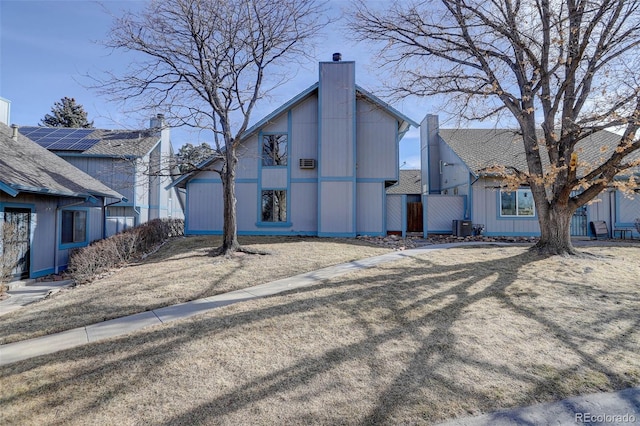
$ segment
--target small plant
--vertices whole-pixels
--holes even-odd
[[[96,241],[88,246],[74,250],[70,255],[68,271],[78,284],[91,281],[95,276],[140,257],[149,252],[168,239],[177,236],[184,234],[184,221],[177,219],[155,219],[142,225],[132,228],[103,240]]]

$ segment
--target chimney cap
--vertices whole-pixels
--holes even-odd
[[[334,62],[338,62],[342,60],[342,56],[341,53],[337,52],[335,53],[333,53],[332,59]]]

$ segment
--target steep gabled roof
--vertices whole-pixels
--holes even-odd
[[[157,129],[127,130],[81,129],[39,127],[25,126],[19,128],[21,133],[48,150],[61,154],[70,153],[92,156],[123,157],[141,157],[147,154],[156,146],[160,139],[160,134]]]
[[[498,165],[513,167],[524,171],[528,170],[522,138],[518,131],[510,129],[439,129],[439,136],[456,154],[465,164],[471,172],[477,176],[482,174],[486,168]],[[579,162],[585,162],[593,164],[609,157],[620,140],[620,135],[607,131],[600,131],[580,141],[576,146]],[[542,155],[543,165],[548,166],[548,159],[546,155]],[[633,158],[639,157],[640,153],[634,153]],[[544,137],[540,131],[538,138]]]
[[[241,138],[244,141],[257,132],[266,125],[274,120],[283,113],[294,107],[311,96],[316,95],[320,84],[316,83],[298,94],[263,118],[257,122],[247,130],[243,134]],[[356,85],[356,97],[364,99],[381,108],[399,121],[399,134],[401,138],[411,126],[419,127],[419,124],[409,118],[383,101]],[[199,171],[195,171],[184,175],[173,182],[169,187],[185,185],[183,184]],[[214,162],[218,158],[214,156],[198,165],[197,169],[201,170]]]
[[[399,181],[386,189],[386,194],[409,194],[413,195],[417,194],[421,194],[421,171],[418,169],[401,169],[399,172]]]
[[[17,140],[12,139],[12,129],[5,124],[0,123],[0,175],[0,190],[14,197],[21,192],[70,197],[92,199],[97,196],[123,200],[123,196],[70,164],[66,161],[22,135],[18,135]]]

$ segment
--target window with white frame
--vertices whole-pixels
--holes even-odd
[[[275,166],[287,166],[288,156],[287,150],[288,146],[288,134],[269,134],[267,135],[263,135],[262,140],[262,166],[268,167]]]
[[[287,222],[287,190],[262,190],[262,214],[261,216],[262,222]]]
[[[87,239],[87,212],[83,210],[62,210],[61,237],[61,243],[65,244],[85,242]]]
[[[535,216],[535,207],[531,189],[519,189],[515,191],[500,190],[500,216],[532,217]]]

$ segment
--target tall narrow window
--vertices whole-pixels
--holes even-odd
[[[287,218],[287,190],[264,190],[262,193],[262,222],[286,222]]]
[[[270,135],[263,135],[262,146],[262,165],[267,167],[272,166],[286,166],[288,154],[287,155],[288,138],[288,134],[272,134]]]
[[[501,191],[500,196],[500,216],[506,216],[531,217],[535,216],[535,208],[532,194],[530,189],[519,189],[516,191],[509,192],[505,191]]]
[[[61,244],[77,243],[86,241],[87,223],[87,212],[78,210],[68,210],[62,212],[61,239]]]

